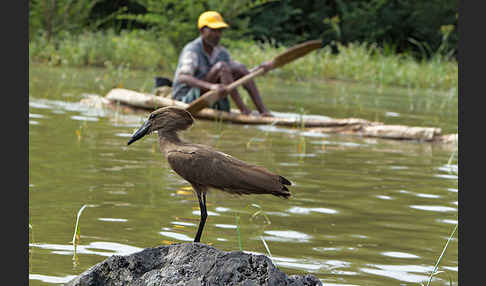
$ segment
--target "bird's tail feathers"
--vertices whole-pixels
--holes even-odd
[[[285,198],[286,199],[288,199],[291,195],[291,194],[287,187],[283,185],[282,184],[282,188],[279,193],[274,193],[274,195]]]
[[[280,183],[281,183],[285,185],[291,185],[291,182],[289,181],[285,178],[283,176],[279,176],[279,179]]]

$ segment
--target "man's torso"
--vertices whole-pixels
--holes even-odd
[[[195,77],[199,79],[204,79],[204,78],[214,64],[221,61],[230,63],[230,55],[224,47],[218,45],[213,50],[213,51],[210,57],[203,49],[201,36],[186,45],[181,52],[174,78],[172,90],[172,97],[178,100],[184,96],[192,87],[184,83],[179,83],[178,78],[180,74],[187,74]]]

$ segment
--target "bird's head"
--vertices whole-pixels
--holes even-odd
[[[194,120],[191,114],[183,109],[176,107],[165,107],[157,109],[150,114],[148,119],[144,123],[132,136],[126,145],[129,145],[134,142],[147,135],[155,131],[162,132],[175,132],[187,129],[189,127],[193,124]]]

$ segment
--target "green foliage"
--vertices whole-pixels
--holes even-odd
[[[106,30],[107,29],[113,29],[118,33],[123,30],[145,29],[148,27],[141,23],[137,23],[135,20],[119,19],[118,16],[123,13],[126,14],[143,14],[147,12],[145,8],[137,3],[131,0],[100,0],[92,9],[90,15],[90,20],[95,21],[99,19],[103,19],[105,20],[98,25],[98,29]]]
[[[320,38],[325,32],[323,19],[333,16],[331,6],[327,5],[326,1],[300,0],[301,1],[287,0],[281,1],[268,1],[254,7],[245,14],[251,18],[247,34],[256,40],[286,45],[298,43],[306,40]]]
[[[349,1],[337,0],[336,13],[341,17],[340,26],[342,37],[340,40],[343,43],[356,42],[371,42],[380,44],[381,46],[385,43],[393,43],[398,52],[405,52],[411,50],[417,51],[416,56],[423,58],[431,56],[434,52],[438,50],[442,42],[443,38],[440,32],[441,26],[446,25],[457,25],[457,20],[456,16],[458,5],[457,1],[445,1],[441,0],[421,1],[371,0],[373,1],[365,1],[357,0]],[[409,39],[428,45],[431,48],[425,52]],[[449,46],[453,46],[454,37],[450,37],[446,40],[452,41]]]
[[[386,48],[381,48],[375,43],[350,43],[346,45],[337,42],[335,48],[339,53],[334,53],[332,47],[328,45],[321,49],[284,66],[271,71],[268,76],[294,80],[325,79],[340,79],[373,83],[378,86],[387,85],[397,85],[412,88],[426,88],[450,90],[452,94],[457,94],[458,78],[458,64],[453,58],[436,54],[429,60],[417,60],[410,54],[397,54],[392,51],[396,48],[391,44]],[[179,51],[173,47],[167,38],[157,36],[153,31],[122,31],[119,35],[112,30],[101,32],[86,32],[80,35],[64,34],[48,43],[45,37],[39,36],[29,42],[29,61],[45,62],[51,65],[80,66],[90,65],[107,67],[109,71],[124,71],[128,68],[155,70],[160,74],[173,74],[177,61]],[[284,46],[276,47],[271,43],[258,44],[252,41],[227,40],[227,46],[233,58],[251,68],[271,59],[286,50]]]
[[[116,31],[141,29],[149,31],[160,37],[168,39],[172,46],[178,51],[188,42],[198,36],[197,20],[202,11],[213,10],[219,11],[230,25],[223,38],[223,44],[236,40],[246,40],[251,39],[260,42],[270,43],[274,46],[288,46],[311,39],[321,38],[326,43],[332,43],[334,53],[338,52],[336,43],[346,44],[360,42],[375,43],[388,52],[407,53],[419,58],[429,59],[438,53],[446,57],[456,55],[458,39],[457,23],[458,19],[458,2],[451,0],[412,1],[400,0],[285,0],[278,1],[266,0],[123,0],[96,0],[92,1],[70,0],[29,0],[29,40],[41,35],[49,40],[63,31],[73,34],[79,34],[87,30],[112,29]]]
[[[457,20],[458,2],[450,0],[415,1],[397,0],[325,0],[284,0],[265,3],[252,9],[247,13],[251,19],[248,34],[258,41],[272,41],[277,44],[289,45],[311,39],[322,38],[326,43],[339,42],[346,45],[355,42],[369,42],[376,43],[381,47],[392,47],[398,53],[413,51],[417,57],[430,57],[437,51],[445,54],[457,51]],[[410,37],[418,42],[427,44],[431,49],[424,54],[416,44],[409,42]],[[447,37],[444,37],[444,26],[447,27]]]
[[[194,19],[197,19],[199,12],[202,8],[200,1],[196,1],[192,5],[188,5],[188,1],[166,0],[168,1],[150,0],[137,0],[138,3],[146,8],[147,12],[146,14],[125,14],[118,17],[120,19],[129,19],[146,24],[156,33],[163,35],[168,38],[172,45],[179,49],[184,44],[197,35],[197,28],[195,28]]]
[[[434,276],[438,275],[437,274],[441,273],[438,269],[441,261],[450,242],[454,236],[455,233],[457,229],[458,225],[456,224],[453,230],[444,247],[442,252],[437,261],[432,272],[431,272],[428,280],[426,286],[429,286]],[[450,281],[450,284],[452,284],[452,281]]]
[[[146,8],[147,13],[143,14],[132,14],[128,13],[118,16],[119,19],[130,19],[146,24],[159,34],[167,37],[172,45],[179,51],[187,43],[198,36],[197,19],[202,12],[209,10],[219,11],[222,15],[224,19],[231,27],[225,34],[230,38],[241,36],[248,26],[248,19],[239,17],[241,13],[250,9],[255,1],[245,0],[238,1],[230,0],[219,1],[211,0],[202,1],[176,0],[138,0],[137,3]],[[256,1],[259,3],[264,1]]]
[[[95,29],[101,20],[93,22],[89,21],[89,17],[92,9],[100,0],[85,1],[81,0],[44,0],[29,0],[29,40],[32,36],[44,31],[45,31],[48,42],[52,36],[62,31],[67,31],[71,33],[78,33],[85,29]]]
[[[81,66],[106,66],[106,61],[115,66],[128,65],[132,68],[149,68],[162,70],[175,68],[177,57],[176,52],[166,38],[158,38],[154,32],[141,30],[123,31],[119,34],[115,33],[113,29],[108,31],[91,32],[87,32],[77,35],[66,33],[62,33],[56,38],[49,42],[42,34],[29,42],[29,59],[42,62],[46,62],[52,65]]]

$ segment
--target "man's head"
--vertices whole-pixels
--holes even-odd
[[[198,26],[199,30],[204,42],[208,45],[215,47],[219,43],[223,29],[230,26],[226,23],[225,23],[222,17],[218,12],[212,11],[206,11],[199,16],[198,22]]]

